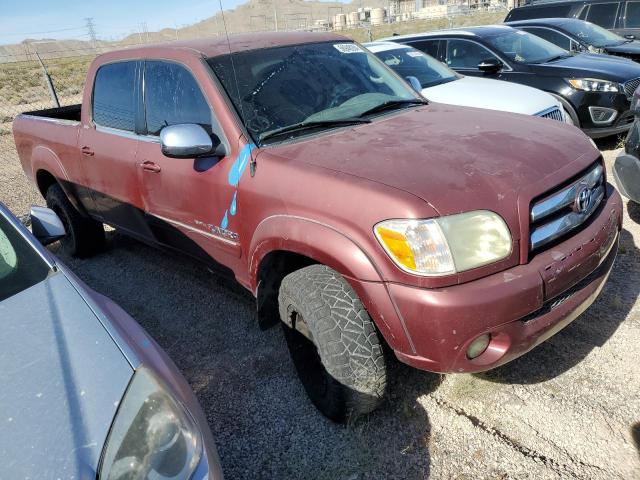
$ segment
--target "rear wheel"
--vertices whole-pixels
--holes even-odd
[[[311,265],[290,274],[283,279],[279,294],[279,309],[287,344],[295,367],[308,395],[316,407],[327,417],[338,422],[351,421],[374,410],[380,403],[384,396],[386,388],[387,368],[381,339],[375,325],[354,291],[341,275],[324,265]]]
[[[61,241],[61,247],[63,252],[71,256],[78,257],[87,257],[99,251],[104,247],[105,239],[103,224],[92,219],[81,215],[70,202],[60,185],[56,183],[50,186],[46,194],[46,200],[47,206],[55,212],[60,218],[65,228],[66,235]]]

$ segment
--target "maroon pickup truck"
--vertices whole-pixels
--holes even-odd
[[[264,328],[281,322],[295,367],[313,403],[327,416],[340,422],[374,410],[385,393],[389,351],[408,365],[434,372],[476,372],[490,369],[520,356],[567,325],[594,302],[613,266],[621,227],[621,198],[607,181],[601,155],[588,138],[573,127],[538,118],[426,102],[374,56],[352,41],[332,34],[274,33],[148,46],[100,55],[90,67],[82,105],[22,114],[14,121],[14,135],[23,168],[72,233],[63,245],[71,255],[86,256],[102,246],[104,223],[152,245],[184,252],[232,276],[255,295],[259,322]]]

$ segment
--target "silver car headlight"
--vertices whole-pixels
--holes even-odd
[[[171,395],[156,376],[143,367],[136,371],[121,403],[107,440],[102,459],[99,480],[168,479],[172,478],[189,479],[196,468],[202,454],[202,441],[200,433],[190,415]]]
[[[567,79],[568,83],[574,88],[578,90],[586,91],[603,92],[619,92],[619,84],[611,81],[596,79],[591,79],[588,78],[584,79]]]
[[[424,220],[397,219],[384,221],[375,225],[374,230],[376,237],[391,259],[402,269],[410,273],[427,276],[435,276],[451,274],[472,269],[507,258],[511,254],[512,240],[508,227],[502,218],[494,212],[483,210]]]

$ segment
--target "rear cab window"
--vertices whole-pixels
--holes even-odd
[[[102,65],[96,73],[93,92],[92,117],[96,125],[125,131],[134,132],[137,106],[136,97],[136,91],[137,61],[125,61]]]
[[[51,271],[49,266],[1,212],[0,213],[0,302],[43,281]]]

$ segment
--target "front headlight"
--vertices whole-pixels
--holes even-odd
[[[578,90],[586,91],[607,92],[619,92],[619,84],[611,81],[595,79],[586,79],[567,79],[568,83],[574,88]]]
[[[181,405],[171,396],[163,385],[150,371],[143,367],[136,372],[124,396],[109,434],[102,458],[99,480],[116,480],[189,478],[197,466],[202,453],[202,443],[200,434],[193,420]]]
[[[389,220],[378,223],[373,229],[376,237],[387,253],[400,268],[410,273],[428,276],[447,275],[483,266],[506,258],[511,254],[512,240],[508,227],[500,216],[490,211],[481,210],[426,220]]]

